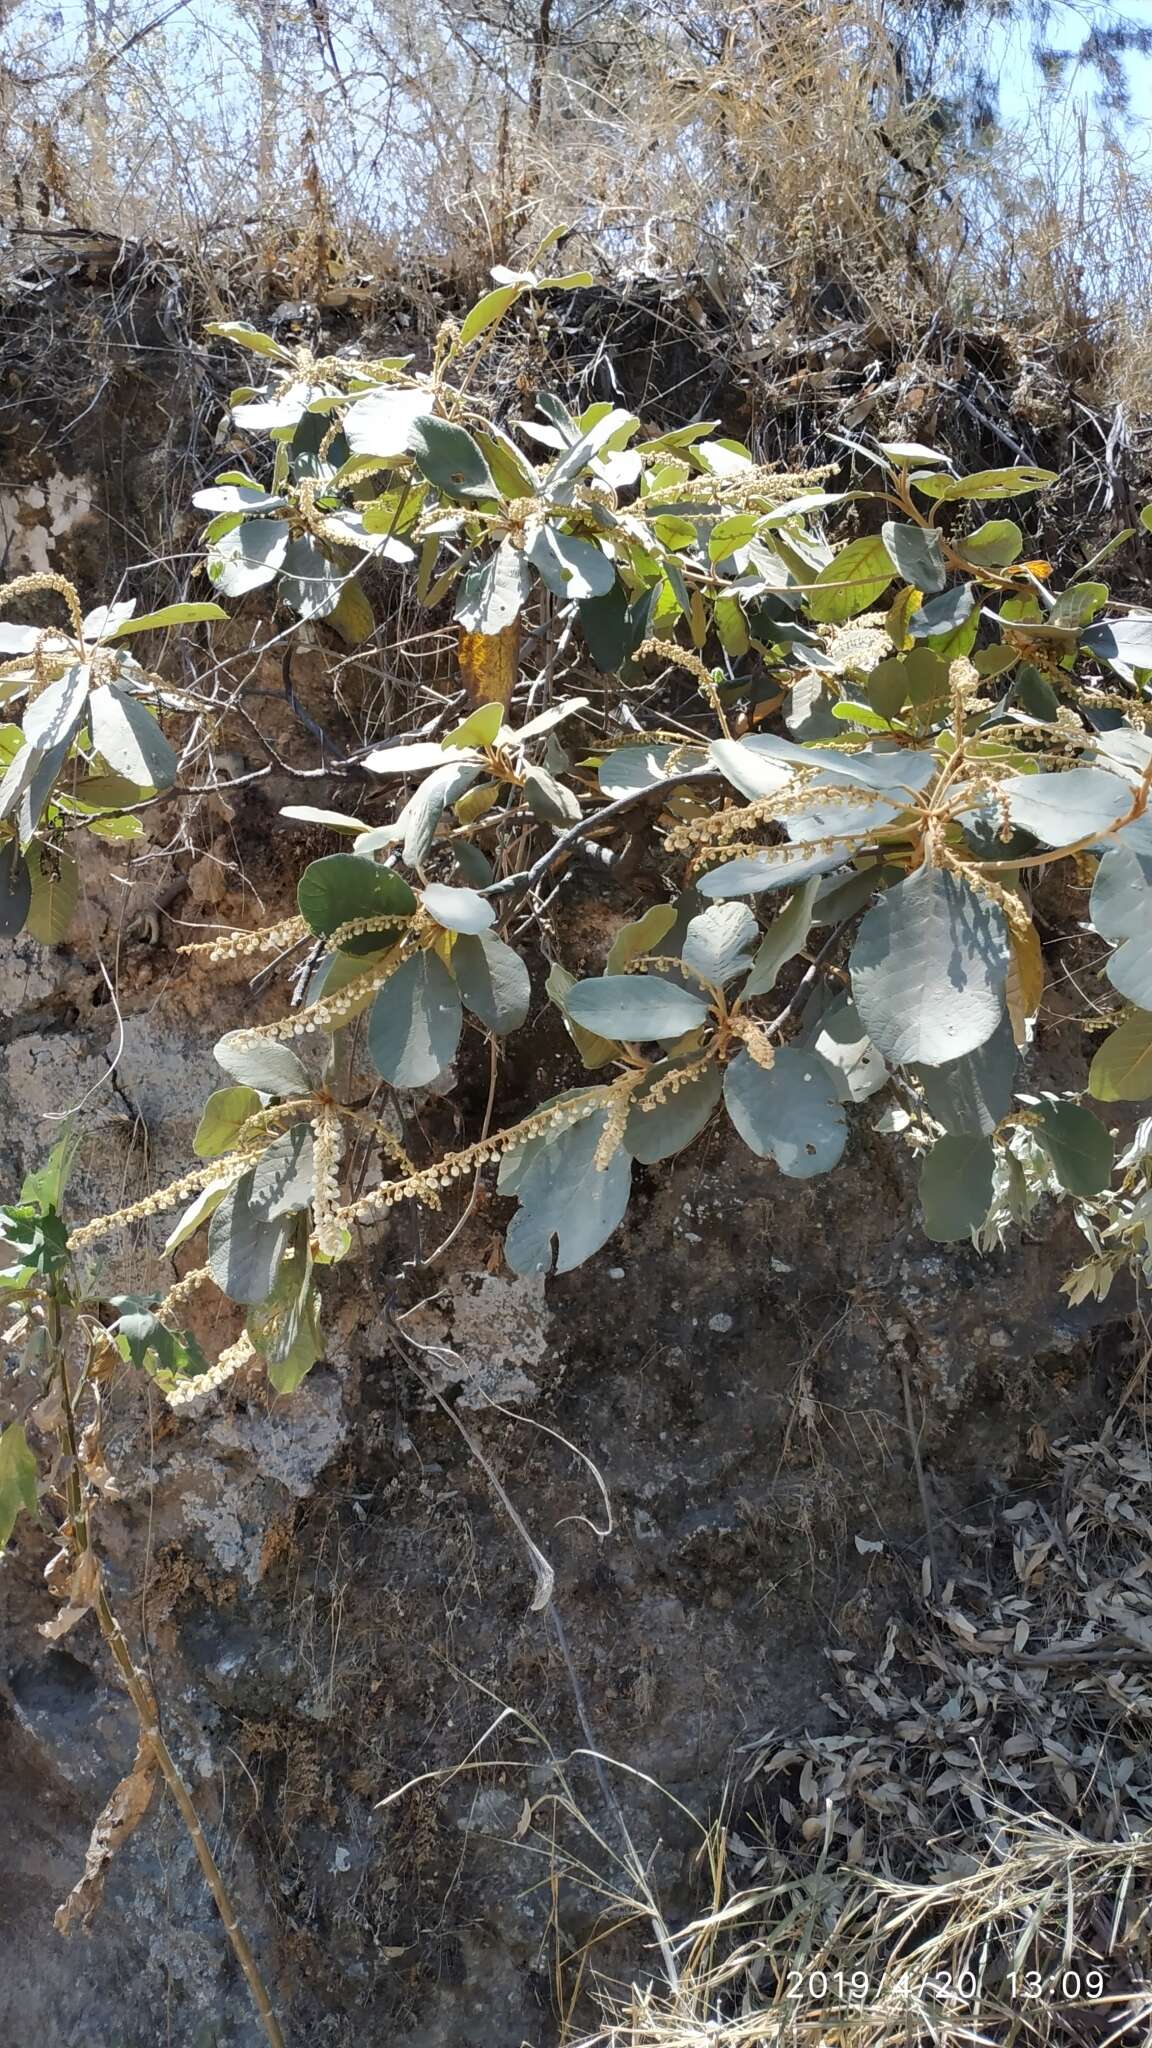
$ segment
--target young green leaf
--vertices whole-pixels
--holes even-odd
[[[1134,1010],[1104,1041],[1092,1060],[1088,1084],[1090,1093],[1100,1101],[1140,1101],[1152,1095],[1152,1015],[1143,1010]]]
[[[885,592],[893,577],[893,563],[880,536],[862,536],[843,547],[819,573],[809,594],[807,608],[810,619],[819,624],[843,623],[869,608]]]
[[[12,1423],[0,1435],[0,1551],[8,1543],[21,1508],[33,1516],[37,1511],[37,1464],[28,1444],[23,1424]]]
[[[231,1149],[245,1121],[261,1109],[261,1098],[255,1089],[241,1084],[213,1091],[205,1104],[193,1142],[193,1149],[197,1157],[205,1160],[217,1157]]]

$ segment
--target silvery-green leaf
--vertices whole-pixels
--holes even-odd
[[[439,490],[452,497],[464,499],[498,499],[500,495],[481,449],[466,430],[426,412],[413,417],[409,426],[406,446],[421,474]]]
[[[709,749],[710,759],[733,787],[750,800],[773,794],[793,780],[793,770],[788,762],[758,747],[754,739],[742,740],[719,739],[712,742]]]
[[[286,1132],[267,1147],[253,1170],[249,1201],[252,1209],[261,1212],[270,1220],[286,1216],[310,1205],[314,1190],[313,1141],[310,1126],[304,1121]]]
[[[111,770],[139,787],[166,788],[174,781],[178,765],[177,757],[152,714],[139,700],[108,683],[93,691],[89,705],[93,745]]]
[[[600,1170],[593,1161],[606,1121],[602,1110],[542,1141],[517,1177],[515,1188],[520,1206],[506,1234],[505,1255],[512,1271],[526,1275],[553,1270],[552,1240],[556,1238],[555,1272],[573,1270],[600,1249],[622,1220],[627,1207],[631,1182],[631,1158],[620,1146],[607,1167]]]
[[[546,522],[541,524],[527,551],[528,557],[548,588],[560,599],[581,601],[603,596],[611,589],[616,579],[615,566],[593,542],[568,534]]]
[[[721,986],[748,967],[748,954],[758,935],[757,921],[745,905],[731,902],[714,905],[690,920],[681,954],[684,964],[713,986]]]
[[[1120,663],[1127,667],[1142,669],[1152,668],[1152,613],[1134,614],[1124,618],[1095,623],[1081,633],[1080,642],[1084,648],[1111,663]]]
[[[622,409],[613,409],[585,432],[561,454],[541,483],[540,494],[543,499],[558,502],[570,502],[575,481],[592,460],[621,429],[628,426],[635,416]]]
[[[812,877],[819,877],[844,866],[848,856],[848,850],[809,854],[803,848],[786,845],[765,849],[762,855],[739,857],[699,877],[696,886],[703,897],[714,899],[724,899],[794,887]]]
[[[509,538],[505,538],[487,563],[466,573],[462,580],[455,610],[456,621],[467,631],[490,635],[500,633],[518,617],[531,588],[531,579],[525,557]]]
[[[281,497],[268,493],[255,483],[247,485],[224,485],[209,487],[194,494],[191,501],[194,507],[215,514],[231,512],[254,513],[281,509],[286,501]]]
[[[989,1137],[975,1134],[950,1134],[939,1139],[922,1163],[919,1189],[926,1235],[934,1242],[948,1243],[964,1240],[983,1223],[992,1202],[995,1154]]]
[[[24,743],[19,746],[8,765],[0,784],[0,821],[8,816],[17,806],[30,784],[43,757],[41,751]]]
[[[90,672],[87,664],[73,664],[58,681],[51,683],[27,705],[22,723],[26,744],[44,753],[71,742],[80,726],[88,699]]]
[[[301,535],[291,540],[284,554],[278,589],[278,596],[303,619],[324,618],[333,612],[340,600],[344,579],[317,541],[310,535]]]
[[[999,907],[978,896],[953,872],[924,866],[891,887],[862,920],[850,961],[852,989],[864,1027],[875,1044],[893,1064],[940,1065],[973,1051],[991,1037],[1002,1017],[1009,951],[1005,919]]]
[[[407,865],[419,870],[432,844],[441,815],[476,780],[481,768],[458,758],[436,770],[424,780],[408,801],[395,823],[403,829],[403,857]]]
[[[311,1095],[311,1085],[304,1067],[291,1048],[272,1039],[246,1040],[243,1031],[224,1035],[213,1050],[219,1065],[238,1081],[265,1094],[288,1099]]]
[[[743,998],[748,999],[768,993],[773,989],[781,969],[803,948],[813,921],[813,908],[820,877],[812,876],[787,900],[762,939],[741,992]]]
[[[912,1070],[932,1117],[952,1134],[989,1136],[1013,1105],[1018,1056],[1009,1018],[1005,1015],[989,1039],[974,1051],[957,1060]]]
[[[710,1007],[704,999],[655,976],[639,974],[635,975],[610,975],[577,983],[565,997],[565,1008],[572,1019],[582,1027],[621,1043],[676,1039],[706,1023]]]
[[[446,759],[443,747],[437,741],[417,741],[385,746],[364,756],[361,766],[378,775],[412,775],[443,766]],[[463,751],[454,758],[481,763],[482,756],[469,750]]]
[[[1096,872],[1090,902],[1090,918],[1100,935],[1118,946],[1105,965],[1106,974],[1117,991],[1146,1010],[1152,1010],[1152,859],[1119,844],[1105,853]]]
[[[136,599],[129,599],[114,604],[98,606],[86,614],[82,622],[84,641],[90,643],[107,639],[121,626],[131,620],[136,610]]]
[[[452,1063],[458,1044],[462,1020],[460,995],[451,974],[434,952],[425,949],[404,962],[381,988],[372,1007],[368,1027],[368,1047],[374,1064],[383,1078],[398,1087],[414,1088],[427,1085]]]
[[[602,793],[611,798],[629,794],[656,785],[672,774],[683,772],[686,781],[706,763],[704,754],[691,748],[657,743],[649,745],[617,748],[600,763],[598,781]]]
[[[884,545],[899,574],[905,582],[924,593],[939,592],[945,587],[946,569],[938,534],[916,525],[889,520],[883,523],[881,533]]]
[[[427,885],[423,892],[423,907],[437,923],[454,932],[474,935],[488,930],[495,921],[495,912],[491,904],[473,889],[432,883]]]
[[[236,598],[272,581],[282,564],[292,533],[287,521],[271,519],[247,519],[214,542],[208,555],[208,574],[212,583],[223,595]]]
[[[999,784],[997,794],[1006,799],[1011,819],[1048,847],[1060,847],[1107,831],[1132,808],[1132,790],[1118,777],[1101,768],[1077,767],[1065,771],[1015,775]]]
[[[889,1074],[886,1063],[863,1029],[851,996],[842,993],[825,1012],[814,1040],[815,1049],[840,1077],[842,1100],[862,1103],[885,1085]]]
[[[527,1017],[531,992],[530,978],[525,963],[516,952],[493,933],[482,931],[475,936],[462,934],[453,947],[452,962],[454,976],[465,1007],[494,1033],[502,1035],[519,1028]]]
[[[794,1046],[780,1047],[770,1068],[763,1068],[743,1049],[724,1071],[724,1103],[737,1132],[754,1152],[763,1157],[772,1157],[786,1176],[805,1179],[827,1171],[838,1162],[847,1140],[847,1125],[840,1099],[839,1077],[818,1052]]]
[[[633,1158],[644,1164],[653,1164],[679,1153],[700,1134],[721,1097],[723,1076],[719,1064],[711,1059],[701,1068],[683,1058],[657,1062],[634,1097],[624,1135],[624,1145]],[[688,1076],[674,1094],[667,1094],[647,1110],[642,1106],[654,1088],[676,1067],[688,1067]]]
[[[429,399],[426,391],[401,387],[386,387],[356,399],[343,415],[342,423],[343,433],[353,454],[388,460],[401,457],[409,452],[409,436],[415,422],[427,413]]]
[[[231,1300],[245,1304],[263,1301],[273,1289],[281,1256],[287,1244],[288,1227],[284,1219],[270,1219],[252,1204],[254,1174],[249,1170],[223,1200],[212,1216],[209,1229],[207,1262],[214,1281]]]
[[[18,831],[21,848],[27,849],[34,837],[43,812],[53,791],[72,744],[70,739],[66,738],[45,752],[38,748],[25,749],[12,763],[14,771],[21,764],[17,775],[18,791]],[[4,790],[0,786],[0,816],[4,809],[6,800]]]
[[[525,799],[534,816],[546,823],[562,827],[578,822],[582,814],[579,800],[575,793],[540,766],[534,765],[525,770],[523,787]]]

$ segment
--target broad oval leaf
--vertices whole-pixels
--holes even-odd
[[[594,1157],[605,1127],[606,1113],[600,1110],[535,1146],[527,1163],[513,1178],[520,1206],[505,1236],[505,1257],[514,1272],[526,1275],[553,1271],[553,1238],[556,1242],[555,1272],[571,1271],[599,1250],[622,1220],[629,1200],[632,1161],[621,1146],[605,1168],[597,1168]]]
[[[455,609],[455,619],[466,631],[490,635],[502,633],[517,619],[531,588],[531,580],[524,554],[506,537],[487,563],[468,572],[463,578]]]
[[[311,1094],[311,1085],[306,1070],[291,1048],[273,1039],[248,1039],[243,1031],[225,1034],[213,1049],[218,1064],[238,1081],[265,1094],[280,1098],[304,1097]]]
[[[215,1210],[209,1226],[207,1262],[214,1281],[231,1300],[246,1305],[264,1300],[273,1289],[280,1261],[287,1244],[288,1226],[282,1218],[271,1219],[252,1203],[254,1171],[246,1173]]]
[[[723,1074],[718,1062],[710,1060],[701,1068],[695,1059],[672,1059],[654,1063],[643,1086],[636,1091],[628,1118],[623,1142],[630,1155],[641,1164],[655,1164],[682,1151],[701,1133],[722,1095]],[[686,1074],[673,1093],[667,1093],[646,1109],[644,1104],[655,1088],[680,1069]]]
[[[1125,618],[1095,623],[1080,634],[1081,645],[1089,651],[1110,662],[1118,662],[1129,668],[1152,669],[1152,614],[1134,614]]]
[[[808,615],[817,624],[843,623],[869,608],[885,592],[893,577],[893,566],[883,540],[877,535],[861,537],[848,543],[819,573],[808,597]]]
[[[760,748],[754,738],[742,740],[721,739],[712,742],[709,749],[709,757],[731,785],[750,800],[773,794],[793,780],[793,768],[773,752]]]
[[[934,1242],[947,1243],[964,1240],[983,1223],[992,1201],[995,1161],[995,1154],[988,1136],[967,1133],[944,1135],[926,1156],[921,1167],[920,1192],[925,1234]]]
[[[248,1118],[259,1111],[262,1105],[259,1093],[250,1086],[239,1084],[213,1091],[205,1104],[193,1142],[193,1149],[197,1157],[205,1160],[217,1157],[231,1149],[242,1126]]]
[[[1035,1134],[1050,1157],[1057,1179],[1068,1194],[1088,1197],[1101,1193],[1110,1183],[1113,1165],[1113,1146],[1111,1134],[1089,1109],[1078,1103],[1043,1095],[1037,1106],[1038,1123]]]
[[[999,785],[999,793],[1006,799],[1011,819],[1048,847],[1060,847],[1109,831],[1132,807],[1133,793],[1120,778],[1099,767],[1076,767],[1065,771],[1015,775]]]
[[[445,752],[440,742],[434,741],[402,742],[375,750],[364,756],[361,766],[378,775],[416,775],[445,765]],[[478,761],[482,757],[470,756]]]
[[[788,1177],[803,1179],[828,1171],[840,1160],[847,1138],[847,1123],[841,1102],[839,1076],[819,1053],[794,1046],[780,1047],[770,1068],[763,1068],[743,1049],[727,1067],[724,1080],[724,1103],[737,1132],[758,1156],[771,1157]]]
[[[689,922],[681,953],[683,963],[710,984],[719,987],[746,970],[749,964],[748,955],[758,936],[758,926],[752,913],[742,904],[730,902],[717,904],[700,913]]]
[[[548,523],[540,526],[527,551],[529,559],[553,594],[563,600],[585,601],[606,595],[616,581],[615,566],[593,542],[568,534]]]
[[[515,951],[491,932],[484,931],[474,936],[465,934],[458,938],[453,948],[452,965],[457,986],[466,1009],[498,1036],[519,1028],[527,1016],[531,994],[530,978],[525,963]]]
[[[427,1085],[451,1064],[457,1049],[462,1021],[461,998],[451,974],[434,952],[425,949],[403,963],[380,990],[373,1005],[368,1024],[368,1044],[371,1057],[382,1078],[398,1087],[415,1088]]]
[[[419,872],[431,847],[442,813],[468,790],[481,772],[479,766],[459,755],[429,775],[414,792],[390,831],[390,836],[402,836],[404,861]]]
[[[1100,1101],[1140,1101],[1152,1095],[1152,1014],[1136,1009],[1104,1041],[1092,1060],[1088,1084],[1090,1093]]]
[[[273,1141],[265,1150],[253,1170],[251,1191],[248,1198],[251,1208],[271,1220],[282,1218],[311,1204],[314,1189],[313,1140],[309,1123],[301,1122]]]
[[[438,490],[451,497],[463,499],[498,499],[500,495],[481,449],[465,429],[425,412],[411,417],[407,433],[407,448],[421,474]]]
[[[272,581],[282,565],[292,532],[287,521],[276,519],[246,519],[213,543],[209,553],[207,567],[210,580],[225,596],[237,598]]]
[[[533,765],[525,770],[523,785],[524,796],[533,815],[542,822],[563,828],[579,821],[582,814],[578,795],[541,766]]]
[[[57,747],[69,744],[79,729],[88,699],[90,672],[88,664],[73,664],[60,679],[48,684],[26,707],[23,722],[24,737],[28,745],[45,753]]]
[[[868,1099],[885,1085],[889,1075],[886,1062],[865,1032],[850,994],[840,994],[824,1014],[813,1040],[815,1048],[839,1076],[841,1100],[861,1102]]]
[[[617,1042],[633,1043],[651,1040],[673,1040],[702,1027],[711,1013],[706,1000],[655,976],[638,975],[609,975],[575,984],[565,999],[565,1009],[578,1025]]]
[[[1096,872],[1090,902],[1090,919],[1102,936],[1118,945],[1106,964],[1106,974],[1117,991],[1144,1009],[1152,1010],[1152,859],[1119,844],[1105,854]]]
[[[764,850],[763,855],[737,858],[699,877],[696,885],[701,895],[707,898],[722,899],[790,888],[811,878],[825,875],[844,865],[848,857],[848,851],[807,854],[802,847],[783,846]]]
[[[922,867],[886,892],[863,917],[850,960],[851,981],[858,1011],[870,1038],[893,1064],[938,1066],[975,1050],[993,1035],[1003,1013],[1009,951],[1006,923],[1000,907],[977,896],[962,879],[946,869]]]
[[[316,936],[327,937],[344,924],[366,917],[385,917],[396,921],[391,930],[381,930],[347,938],[340,950],[359,955],[383,950],[397,935],[399,924],[416,912],[416,897],[401,876],[356,853],[330,855],[310,864],[300,877],[297,892],[299,912]]]
[[[342,428],[352,454],[390,460],[405,456],[410,450],[410,434],[416,422],[427,414],[428,395],[425,391],[400,386],[374,391],[356,399],[343,415]]]
[[[474,935],[489,929],[495,923],[495,910],[475,889],[433,883],[425,886],[423,893],[424,908],[437,923],[454,932]]]
[[[89,706],[93,744],[110,769],[140,787],[166,788],[174,781],[178,765],[177,756],[150,711],[137,699],[113,685],[103,685],[92,693]]]
[[[924,593],[936,592],[944,588],[947,573],[939,537],[934,531],[915,525],[889,520],[884,522],[881,531],[883,543],[897,571],[905,582]]]
[[[599,786],[603,794],[611,798],[632,794],[660,783],[673,774],[681,774],[687,780],[704,765],[706,758],[702,752],[661,742],[642,746],[626,746],[615,750],[601,762],[598,771]]]
[[[323,619],[334,613],[342,594],[345,579],[317,540],[306,534],[293,538],[285,550],[278,587],[279,598],[303,619]]]
[[[1019,1056],[1007,1014],[987,1041],[964,1057],[938,1065],[913,1069],[914,1077],[922,1090],[929,1113],[949,1133],[957,1135],[989,1136],[1012,1107]]]

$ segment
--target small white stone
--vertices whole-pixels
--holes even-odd
[[[727,1334],[732,1330],[734,1318],[726,1312],[718,1312],[709,1318],[708,1326],[710,1330],[718,1334]]]
[[[608,1277],[617,1282],[625,1278],[625,1270],[623,1267],[615,1266],[609,1269]]]
[[[331,1868],[336,1875],[345,1873],[351,1868],[351,1853],[345,1846],[337,1846],[335,1849]]]

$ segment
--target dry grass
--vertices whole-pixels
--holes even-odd
[[[858,1651],[837,1652],[839,1687],[824,1696],[839,1729],[762,1745],[753,1757],[753,1788],[761,1788],[760,1829],[709,1835],[703,1856],[709,1909],[667,1936],[674,1966],[624,1988],[592,1977],[605,2020],[578,2048],[801,2048],[970,2048],[970,2043],[1051,2048],[1145,2042],[1152,2027],[1152,1593],[1152,1464],[1142,1428],[1107,1429],[1096,1442],[1066,1445],[1034,1498],[1006,1499],[959,1531],[953,1576],[940,1601],[891,1626],[870,1668]]]
[[[74,250],[62,231],[80,226],[169,242],[198,258],[209,302],[276,296],[337,308],[374,304],[381,275],[403,277],[414,327],[428,327],[435,278],[482,287],[489,264],[523,257],[558,220],[576,230],[564,254],[602,273],[692,275],[728,308],[758,298],[769,321],[791,315],[803,332],[861,318],[885,334],[906,332],[948,307],[957,318],[1113,338],[1130,388],[1147,389],[1148,181],[1127,147],[1068,95],[1037,96],[1026,120],[1005,131],[980,121],[962,12],[932,16],[942,39],[917,51],[909,10],[892,0],[788,0],[622,5],[473,7],[464,0],[353,0],[295,11],[193,0],[164,13],[127,0],[107,35],[46,14],[40,0],[16,0],[0,30],[0,165],[14,258]],[[918,65],[932,86],[913,86]]]

